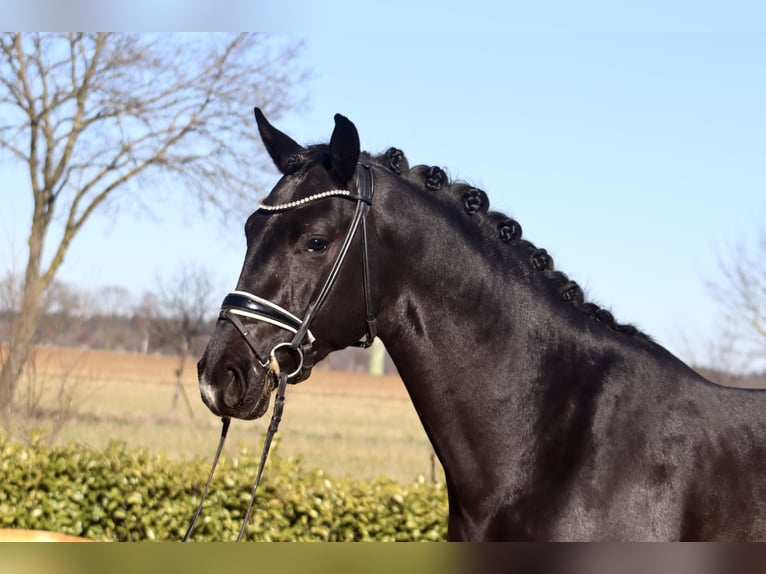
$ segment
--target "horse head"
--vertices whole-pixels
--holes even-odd
[[[368,342],[372,341],[369,293],[366,287],[366,216],[371,200],[371,177],[360,163],[359,137],[354,124],[341,115],[335,115],[335,127],[329,144],[303,147],[270,124],[257,107],[255,114],[260,135],[269,154],[282,176],[276,185],[245,224],[246,254],[236,289],[225,298],[216,328],[198,365],[200,389],[203,400],[214,414],[254,420],[265,413],[279,373],[287,373],[291,383],[305,380],[310,374],[312,366],[333,351],[358,343],[368,328]],[[345,264],[347,260],[362,258],[365,266]]]

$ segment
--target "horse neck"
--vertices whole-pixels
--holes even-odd
[[[545,315],[530,319],[529,309],[542,307],[533,285],[513,280],[513,275],[521,272],[522,263],[509,260],[499,264],[496,250],[508,247],[478,236],[477,223],[468,215],[440,206],[432,207],[422,195],[406,195],[398,190],[388,190],[375,206],[376,252],[381,289],[379,334],[396,365],[426,431],[455,490],[477,496],[492,489],[494,481],[507,481],[508,467],[522,451],[530,432],[524,417],[516,416],[532,381],[523,381],[524,362],[530,353],[531,328],[557,333],[541,324],[551,319]]]
[[[564,297],[562,277],[540,269],[529,255],[540,253],[530,244],[501,241],[496,223],[460,211],[458,205],[426,196],[422,191],[388,183],[375,198],[373,247],[379,298],[378,331],[403,380],[415,408],[446,472],[451,512],[481,515],[481,509],[541,478],[536,462],[544,451],[553,468],[568,468],[578,446],[585,444],[598,399],[607,386],[631,384],[640,369],[645,385],[663,385],[662,380],[699,378],[689,368],[663,348],[628,327],[618,325],[598,308]]]

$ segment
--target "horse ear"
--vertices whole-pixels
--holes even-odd
[[[261,138],[270,156],[281,173],[286,174],[287,161],[289,157],[303,150],[302,146],[270,124],[260,109],[257,106],[254,110],[256,120]]]
[[[357,130],[353,123],[341,114],[334,115],[335,123],[335,127],[330,142],[330,149],[333,168],[340,179],[345,182],[351,181],[355,173],[356,167],[360,154],[360,142]]]

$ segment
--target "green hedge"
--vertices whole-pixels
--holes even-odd
[[[0,453],[0,528],[43,529],[104,541],[180,540],[196,507],[209,470],[208,460],[178,461],[116,443],[101,451],[78,445],[47,447],[38,443],[26,445],[3,441]],[[421,479],[408,486],[384,479],[371,481],[333,480],[321,471],[302,468],[299,460],[286,460],[275,457],[269,459],[249,523],[245,539],[263,541],[389,541],[443,540],[446,535],[447,500],[444,487]],[[243,450],[234,458],[222,459],[194,535],[193,540],[226,541],[235,539],[248,502],[260,454]]]

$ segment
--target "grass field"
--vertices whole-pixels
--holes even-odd
[[[114,440],[164,453],[173,458],[212,457],[220,429],[220,422],[201,402],[197,388],[195,364],[187,364],[184,380],[184,389],[191,408],[181,398],[174,418],[171,412],[177,362],[173,357],[49,347],[36,350],[35,366],[22,383],[18,395],[23,403],[32,383],[46,412],[55,407],[59,389],[64,381],[65,395],[73,397],[73,412],[54,439],[56,443],[75,441],[100,448]],[[307,382],[287,388],[285,411],[277,438],[276,449],[281,457],[301,456],[307,466],[321,468],[336,477],[372,478],[384,476],[406,483],[418,477],[431,475],[432,451],[402,383],[397,376],[374,377],[355,373],[315,371]],[[226,452],[231,454],[245,448],[252,452],[260,452],[268,417],[255,421],[232,421]],[[44,417],[24,426],[39,426],[44,433],[51,423]],[[437,480],[442,476],[437,461]]]

